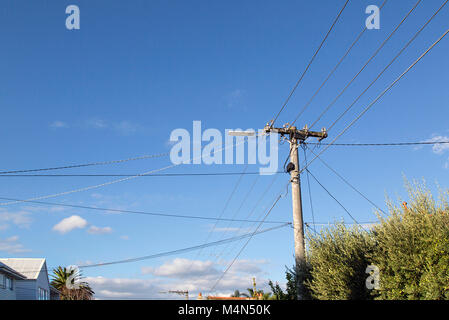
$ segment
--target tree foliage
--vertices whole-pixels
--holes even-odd
[[[374,297],[378,299],[449,299],[449,215],[448,192],[440,191],[439,199],[435,200],[428,188],[423,184],[416,183],[406,185],[410,200],[407,205],[397,206],[391,201],[387,201],[390,213],[389,217],[380,217],[380,224],[374,227],[373,233],[376,243],[373,253],[367,254],[373,264],[380,268],[380,283],[381,289],[373,293]]]
[[[439,197],[436,201],[424,183],[406,183],[409,199],[407,204],[400,199],[396,204],[390,200],[386,201],[389,212],[386,216],[378,213],[379,223],[365,231],[358,226],[349,227],[341,223],[336,223],[316,234],[308,234],[308,279],[305,283],[312,297],[316,299],[395,299],[399,300],[432,299],[449,299],[449,191],[440,191]],[[269,283],[273,293],[279,299],[294,299],[295,295],[289,295],[288,290],[292,290],[296,279],[294,273],[287,272],[287,293],[283,291],[278,284]],[[371,264],[379,269],[379,289],[367,289],[366,284],[367,277],[366,268]]]
[[[297,287],[296,283],[297,279],[294,269],[292,269],[286,268],[285,276],[287,281],[286,286],[286,288],[285,293],[279,284],[278,282],[274,283],[270,280],[268,284],[269,284],[270,287],[272,292],[272,296],[274,300],[296,300],[297,298]]]
[[[370,264],[368,260],[367,253],[373,249],[374,243],[370,235],[360,227],[347,228],[343,223],[337,223],[332,227],[321,232],[319,236],[309,236],[309,240],[308,261],[311,267],[310,278],[305,284],[309,289],[313,298],[328,300],[334,300],[365,299],[371,295],[365,285],[365,280],[367,276],[365,273],[366,267]]]
[[[94,292],[91,288],[88,283],[82,280],[82,275],[75,269],[63,267],[59,266],[59,267],[53,270],[51,285],[60,291],[60,300],[93,300]]]

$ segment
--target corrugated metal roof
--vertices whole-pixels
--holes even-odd
[[[10,268],[23,275],[28,279],[37,279],[38,276],[45,263],[45,259],[43,258],[6,258],[0,259],[0,263],[4,264]]]

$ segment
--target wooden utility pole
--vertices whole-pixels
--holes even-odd
[[[257,295],[256,281],[255,277],[252,278],[253,286],[253,297],[256,297]]]
[[[277,133],[288,140],[290,144],[290,162],[287,168],[287,172],[290,173],[290,181],[292,188],[293,227],[294,229],[295,256],[295,263],[297,283],[297,297],[299,301],[305,299],[304,281],[305,256],[306,257],[305,251],[304,228],[302,208],[301,188],[300,179],[300,170],[298,152],[298,146],[310,137],[315,137],[320,141],[328,137],[327,132],[324,128],[319,132],[309,131],[307,126],[300,130],[287,124],[282,128],[273,128],[273,121],[264,127],[265,133]],[[253,136],[255,132],[245,131],[230,131],[229,134],[235,136]]]
[[[296,127],[291,127],[287,124],[282,128],[274,128],[268,124],[265,128],[265,132],[275,132],[288,139],[290,144],[290,162],[286,169],[290,174],[290,179],[292,194],[293,223],[295,251],[295,268],[297,283],[297,296],[298,300],[303,300],[305,292],[304,287],[304,278],[306,263],[304,228],[302,205],[301,187],[300,170],[298,150],[299,145],[303,143],[308,137],[316,137],[320,141],[328,136],[325,128],[320,132],[309,131],[306,126],[303,130],[297,130]]]

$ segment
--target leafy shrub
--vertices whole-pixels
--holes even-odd
[[[365,281],[368,275],[364,273],[369,262],[367,256],[368,252],[372,251],[374,243],[370,234],[357,226],[349,228],[341,223],[337,223],[330,228],[323,230],[319,236],[309,236],[308,262],[311,267],[311,279],[305,283],[310,290],[313,298],[329,300],[369,299],[370,293],[365,285]]]
[[[406,183],[410,200],[406,207],[402,206],[395,206],[391,200],[387,202],[390,214],[388,217],[380,217],[380,224],[373,228],[373,237],[376,242],[375,248],[368,256],[372,263],[380,268],[380,290],[373,292],[373,296],[379,299],[449,299],[449,210],[447,192],[440,192],[440,201],[435,201],[431,193],[424,185],[416,183],[412,184]]]
[[[397,206],[390,200],[386,201],[390,212],[387,216],[378,215],[380,222],[367,232],[356,226],[348,227],[341,223],[337,223],[321,231],[319,235],[308,234],[308,279],[306,283],[312,298],[329,300],[338,299],[444,299],[449,300],[449,211],[448,192],[440,192],[439,200],[435,201],[429,189],[423,183],[406,184],[410,203],[404,206],[401,200]],[[371,291],[366,288],[366,280],[368,276],[365,272],[368,265],[378,266],[380,273],[380,289]],[[282,296],[276,286],[278,296]],[[292,280],[290,276],[289,282],[291,287]]]

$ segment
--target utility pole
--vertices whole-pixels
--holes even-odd
[[[300,168],[299,161],[298,148],[308,137],[316,137],[321,141],[327,137],[327,133],[325,129],[320,132],[309,131],[307,126],[300,130],[287,124],[282,128],[274,128],[268,124],[265,128],[265,132],[274,132],[278,133],[282,136],[287,138],[290,144],[290,162],[287,167],[287,170],[290,174],[290,178],[292,197],[293,221],[295,252],[295,263],[297,283],[297,296],[298,300],[303,300],[305,291],[304,288],[304,274],[306,263],[304,228],[302,204]]]
[[[253,297],[256,297],[257,295],[256,281],[255,277],[252,278],[253,284]]]
[[[302,271],[305,264],[305,244],[304,233],[303,216],[302,205],[301,182],[299,170],[298,140],[294,137],[290,137],[290,162],[294,165],[289,167],[290,173],[290,177],[292,197],[293,225],[295,252],[295,261],[297,281],[297,292],[298,300],[303,300],[303,282]]]
[[[327,132],[324,128],[319,132],[308,130],[307,126],[300,130],[287,124],[282,128],[274,128],[272,122],[264,126],[265,133],[277,133],[288,140],[290,144],[290,162],[287,167],[287,172],[290,173],[290,180],[292,192],[293,225],[294,231],[295,255],[295,268],[297,279],[297,297],[299,301],[305,299],[304,281],[304,269],[306,265],[305,254],[304,224],[303,220],[302,203],[301,191],[299,158],[298,153],[298,147],[310,137],[315,137],[320,141],[328,137]],[[241,131],[229,131],[230,135],[238,136],[253,135],[249,132]]]

